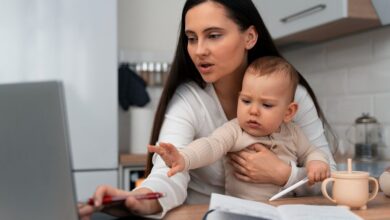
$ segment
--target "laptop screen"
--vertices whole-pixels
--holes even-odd
[[[77,219],[76,199],[71,165],[69,140],[63,88],[61,82],[45,82],[21,83],[0,85],[0,208],[0,219],[44,219],[51,220],[55,219],[72,220]]]

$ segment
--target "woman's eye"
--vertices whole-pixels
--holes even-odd
[[[195,37],[191,36],[187,36],[187,39],[189,43],[192,43],[196,41],[198,39]]]
[[[209,37],[211,39],[217,39],[221,37],[223,35],[219,34],[215,34],[217,33],[213,34],[210,34]]]

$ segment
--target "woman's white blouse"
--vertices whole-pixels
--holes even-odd
[[[189,82],[182,85],[178,88],[168,106],[163,124],[159,136],[159,142],[165,142],[170,143],[179,148],[184,147],[193,140],[202,137],[208,136],[218,127],[228,121],[218,99],[212,84],[209,84],[203,89],[193,82]],[[161,218],[171,209],[182,204],[185,202],[190,204],[199,203],[208,203],[212,192],[224,194],[224,171],[221,159],[211,165],[188,172],[179,173],[170,178],[166,177],[169,169],[161,158],[156,153],[153,157],[153,168],[150,174],[140,187],[145,187],[155,191],[166,193],[166,197],[160,198],[159,201],[163,209],[162,213],[147,217]],[[314,146],[320,148],[329,155],[332,170],[336,170],[336,166],[332,156],[326,139],[324,134],[322,122],[318,117],[313,101],[304,87],[299,85],[296,90],[295,99],[299,106],[294,122],[301,127],[303,131]],[[284,187],[287,187],[305,177],[306,173],[305,168],[298,167],[294,162],[291,163],[292,171],[289,179]],[[313,189],[302,189],[295,192],[298,194],[304,194],[313,191]],[[315,186],[314,191],[318,191],[318,187]]]

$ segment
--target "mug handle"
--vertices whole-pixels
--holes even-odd
[[[322,182],[321,188],[322,194],[329,200],[335,203],[336,203],[336,200],[330,197],[327,192],[327,184],[332,181],[334,182],[335,180],[335,178],[331,177],[326,179]]]
[[[374,199],[378,192],[379,188],[378,182],[377,179],[373,178],[374,177],[369,177],[369,181],[372,181],[374,184],[374,189],[369,198],[368,199],[369,202],[371,200]]]

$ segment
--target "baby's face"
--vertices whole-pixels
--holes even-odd
[[[243,80],[242,90],[240,93],[238,102],[237,115],[238,121],[241,127],[248,133],[254,136],[265,136],[278,131],[282,122],[286,120],[286,114],[288,114],[289,106],[291,103],[291,91],[290,82],[286,75],[277,73],[268,75],[260,76],[250,73],[246,73]]]

